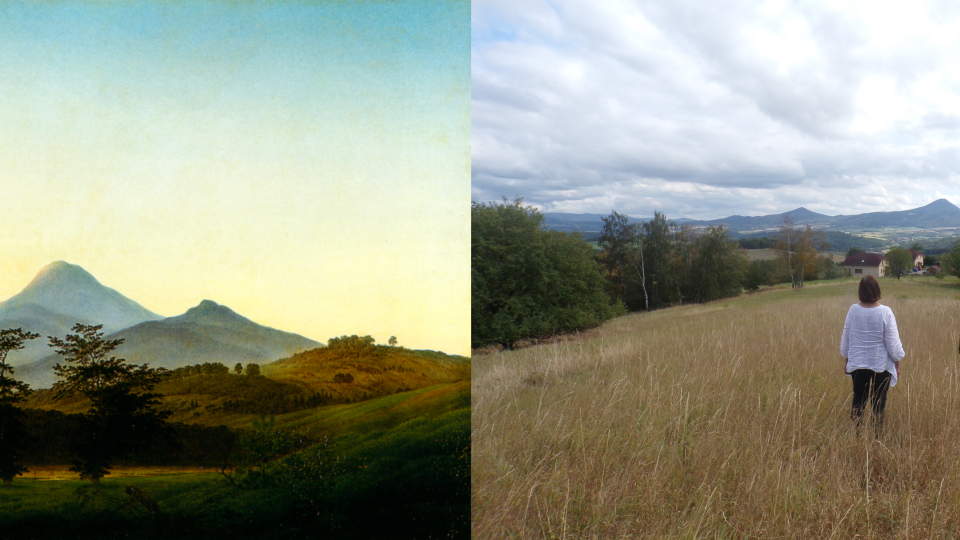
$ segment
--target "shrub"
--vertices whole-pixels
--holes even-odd
[[[602,268],[596,261],[593,248],[578,235],[542,230],[543,215],[536,209],[523,206],[521,199],[499,204],[472,203],[471,263],[472,281],[472,342],[474,347],[497,342],[511,348],[519,340],[593,327],[624,311],[604,292],[605,280]]]

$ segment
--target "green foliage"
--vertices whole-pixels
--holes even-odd
[[[753,291],[759,289],[760,286],[767,286],[775,284],[776,266],[774,260],[755,260],[746,263],[746,270],[744,274],[744,288]]]
[[[603,226],[598,243],[601,249],[600,260],[606,270],[609,281],[608,291],[611,296],[624,304],[630,309],[640,309],[637,304],[645,299],[636,293],[637,285],[642,286],[641,237],[638,225],[629,223],[627,216],[614,211],[608,217],[602,218]]]
[[[842,267],[842,263],[835,263],[830,255],[822,255],[818,262],[817,277],[819,279],[835,279],[843,277],[849,272]]]
[[[854,247],[858,249],[875,250],[884,247],[884,241],[878,239],[853,235],[847,232],[823,230],[823,237],[825,242],[823,248],[838,252],[842,252]],[[755,234],[738,239],[742,248],[749,249],[775,248],[778,239],[765,236],[769,233],[753,233]]]
[[[64,360],[65,364],[56,364],[54,370],[60,378],[53,387],[59,399],[68,398],[77,392],[93,403],[85,418],[85,424],[75,442],[73,450],[76,456],[71,470],[96,483],[108,473],[112,461],[130,451],[135,444],[163,432],[164,419],[171,413],[158,410],[161,395],[152,392],[154,385],[161,380],[166,370],[150,368],[146,365],[130,365],[123,359],[108,355],[124,340],[105,340],[101,331],[102,325],[86,325],[78,323],[71,329],[76,333],[67,335],[65,339],[49,336],[50,345]]]
[[[285,431],[276,428],[276,422],[274,417],[262,416],[252,423],[253,430],[242,435],[237,439],[234,457],[236,479],[225,474],[232,484],[256,489],[274,484],[276,480],[267,472],[268,465],[281,457],[290,453],[293,449],[293,436]]]
[[[942,263],[941,268],[943,272],[960,278],[960,240],[956,240],[953,244],[946,252],[941,255],[940,259]]]
[[[855,246],[851,246],[846,253],[846,257],[850,257],[857,254],[864,253],[866,252],[863,248]]]
[[[355,335],[347,336],[345,335],[338,338],[336,337],[328,339],[328,348],[332,349],[351,350],[360,350],[371,349],[375,343],[375,339],[368,335],[362,337]]]
[[[675,228],[674,222],[668,222],[665,216],[656,210],[653,219],[643,224],[643,254],[645,282],[649,299],[649,309],[656,309],[685,301],[679,287],[686,269],[690,269],[689,237],[679,237],[671,230]]]
[[[744,261],[736,243],[730,239],[727,230],[722,227],[708,227],[705,232],[695,237],[691,243],[690,261],[685,279],[686,299],[693,302],[703,302],[740,295],[743,278]]]
[[[594,258],[594,250],[580,235],[541,230],[543,215],[534,208],[522,206],[522,200],[518,199],[512,203],[497,204],[473,203],[471,215],[472,234],[471,267],[472,345],[478,346],[497,342],[508,347],[521,340],[594,327],[622,312],[605,292],[605,279],[601,268]]]
[[[23,463],[30,437],[24,425],[23,413],[19,405],[30,391],[28,385],[13,378],[14,367],[6,363],[7,355],[12,351],[23,349],[25,341],[37,338],[39,334],[24,331],[20,328],[0,330],[0,479],[5,484],[10,484],[14,478],[27,470]]]
[[[208,363],[198,364],[191,366],[185,366],[171,370],[166,371],[166,377],[171,377],[180,378],[197,375],[216,375],[229,373],[229,368],[220,363]],[[235,368],[238,374],[242,374],[243,368],[239,362]]]
[[[775,240],[767,237],[760,237],[758,238],[740,238],[738,241],[739,246],[744,249],[769,249],[774,247]]]
[[[360,358],[368,356],[380,356],[380,351],[375,344],[375,339],[369,335],[363,336],[353,335],[349,336],[345,336],[330,338],[328,342],[326,349],[340,358]]]
[[[696,232],[688,228],[679,229],[662,214],[656,211],[653,219],[639,226],[627,223],[626,216],[613,212],[605,221],[600,243],[603,250],[601,256],[611,284],[610,292],[631,310],[660,308],[681,302],[704,302],[740,294],[745,263],[737,243],[730,238],[729,231],[722,227],[708,227],[705,231]]]
[[[7,356],[12,351],[23,349],[25,341],[37,338],[39,334],[24,331],[20,328],[0,330],[0,405],[15,405],[21,402],[30,391],[28,385],[13,378],[14,367],[6,362]]]
[[[828,245],[823,231],[814,231],[809,224],[802,228],[794,227],[793,223],[789,216],[785,215],[781,224],[780,230],[776,238],[777,259],[781,272],[789,276],[792,288],[802,288],[805,280],[816,279],[819,259],[818,251],[825,249]]]
[[[234,370],[237,375],[242,375],[243,371],[243,364],[238,362],[234,367]]]
[[[887,273],[899,279],[904,275],[909,272],[913,265],[913,258],[908,250],[900,246],[896,246],[887,251],[885,260],[887,265]]]
[[[391,336],[388,341],[389,346],[397,346],[398,341],[397,340],[396,336]]]
[[[261,375],[260,368],[259,364],[253,363],[249,363],[246,365],[245,374],[246,376],[255,377]]]

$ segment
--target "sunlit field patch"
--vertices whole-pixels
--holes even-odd
[[[197,467],[129,467],[119,466],[113,468],[107,478],[151,477],[193,474],[214,474],[217,472],[211,468]],[[64,465],[60,466],[31,466],[28,472],[16,480],[17,483],[27,480],[47,481],[52,480],[77,480],[78,474],[69,470],[69,466]]]

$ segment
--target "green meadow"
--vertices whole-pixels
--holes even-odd
[[[334,395],[321,389],[330,381],[321,377],[313,384],[293,384],[296,372],[284,379],[282,365],[263,370],[271,375],[252,377],[230,373],[178,373],[158,384],[156,390],[165,395],[163,404],[174,412],[175,437],[192,437],[137,452],[118,462],[99,485],[80,480],[57,451],[47,449],[42,463],[26,463],[31,470],[0,489],[0,530],[20,538],[208,538],[230,536],[244,538],[438,538],[467,538],[470,533],[470,412],[469,359],[428,352],[386,350],[386,355],[356,356],[349,360],[353,369],[364,368],[369,376],[378,370],[393,386],[381,386],[381,395],[363,399],[363,388],[342,388],[343,403],[311,405],[305,398]],[[218,449],[228,435],[240,438],[259,434],[268,444],[286,444],[276,455],[242,470]],[[38,391],[25,404],[38,419],[64,422],[90,404],[80,399],[57,401],[50,391]],[[264,412],[237,412],[236,402],[254,396]],[[48,441],[58,442],[56,426],[40,434]],[[297,370],[309,369],[301,357]],[[413,374],[410,364],[423,368]],[[342,363],[329,369],[343,371]],[[436,363],[431,374],[424,369]]]

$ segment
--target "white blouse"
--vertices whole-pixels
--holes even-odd
[[[891,374],[891,387],[897,383],[897,374],[894,362],[902,359],[905,355],[899,336],[895,318],[890,308],[882,305],[872,308],[865,308],[856,303],[850,307],[845,322],[840,347],[841,356],[847,359],[846,370],[848,374],[857,369],[870,369],[878,373],[886,371]]]

